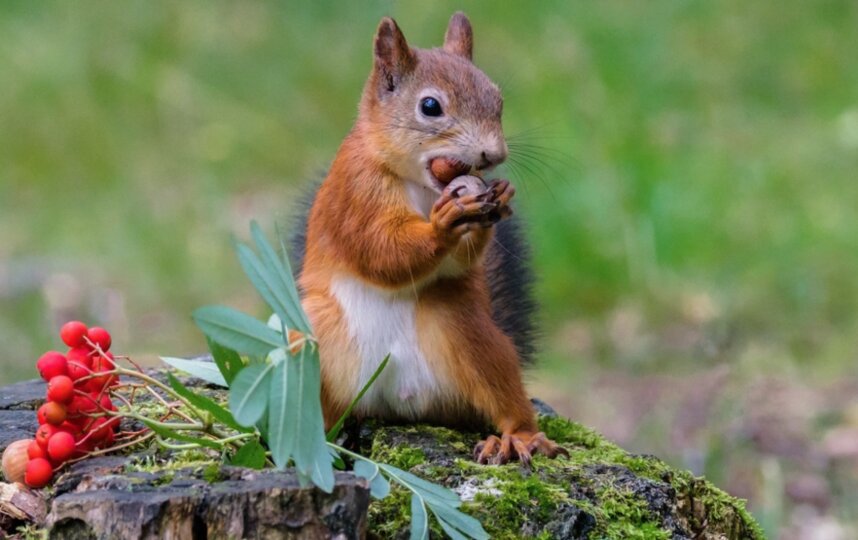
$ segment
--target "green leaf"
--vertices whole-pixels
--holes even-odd
[[[453,540],[467,540],[467,538],[451,525],[443,520],[437,519],[442,528],[449,537]],[[485,537],[479,537],[482,538],[488,538],[487,534]]]
[[[411,533],[410,538],[413,540],[424,540],[428,539],[428,517],[423,499],[418,494],[412,494],[411,501]]]
[[[186,372],[193,376],[215,385],[226,387],[228,386],[226,381],[216,365],[212,362],[201,360],[191,360],[179,358],[167,357],[159,357],[163,362],[181,371]]]
[[[411,488],[419,491],[429,504],[436,502],[457,508],[461,505],[461,501],[455,493],[448,489],[420,478],[408,472],[388,464],[380,463],[379,466],[384,471]]]
[[[353,471],[355,475],[365,478],[370,481],[370,494],[377,499],[381,499],[387,496],[390,490],[390,485],[386,478],[381,473],[377,464],[371,461],[359,460],[355,460]]]
[[[292,356],[287,360],[291,364],[297,364],[299,399],[301,408],[297,415],[297,432],[301,435],[296,444],[294,458],[296,467],[309,475],[316,486],[329,494],[334,488],[333,457],[326,444],[321,403],[321,380],[318,348],[314,346],[304,346],[298,357]]]
[[[309,323],[301,307],[300,301],[291,271],[286,270],[255,221],[251,225],[251,233],[259,253],[258,257],[247,245],[236,243],[239,261],[242,267],[257,291],[288,328],[295,328],[306,334],[311,334],[311,329]]]
[[[187,435],[178,431],[160,426],[153,422],[145,419],[141,419],[141,422],[163,439],[173,439],[187,443],[192,443],[217,450],[221,450],[222,446],[215,442],[204,438]]]
[[[239,354],[233,350],[223,346],[206,336],[207,342],[214,361],[228,386],[234,379],[244,366],[244,364]]]
[[[246,314],[225,306],[207,306],[198,309],[194,312],[193,317],[196,323],[206,335],[214,341],[234,351],[262,357],[267,356],[270,350],[283,346],[284,342],[281,335],[267,327],[264,323]]]
[[[274,367],[272,364],[254,364],[244,368],[235,379],[230,387],[229,400],[230,410],[238,423],[244,426],[251,427],[260,419],[265,412],[268,403],[270,374]]]
[[[478,520],[466,514],[455,508],[441,504],[429,504],[429,507],[438,520],[445,532],[453,538],[457,538],[448,530],[453,527],[470,538],[480,540],[487,540],[489,537]],[[449,529],[445,523],[450,525]]]
[[[296,306],[291,305],[292,302],[276,275],[271,269],[265,267],[263,263],[249,247],[237,242],[236,248],[240,264],[256,290],[262,298],[280,318],[287,328],[297,328],[300,323],[300,318],[296,319]]]
[[[253,469],[261,469],[265,466],[266,453],[265,448],[256,440],[251,440],[243,445],[236,453],[230,462],[231,465],[245,467]]]
[[[269,318],[267,322],[267,326],[273,330],[277,332],[282,334],[283,324],[278,314],[274,312]]]
[[[279,258],[273,248],[267,241],[257,222],[251,221],[251,233],[262,260],[265,264],[279,279],[280,285],[286,293],[291,301],[286,304],[293,309],[289,312],[294,319],[295,327],[303,333],[312,335],[312,327],[306,315],[301,306],[300,298],[289,262],[282,236],[278,234],[283,252],[283,259]]]
[[[167,374],[169,383],[176,393],[188,400],[194,407],[208,412],[213,416],[215,420],[237,431],[246,432],[250,432],[253,430],[242,426],[237,423],[230,412],[209,398],[205,396],[197,394],[187,388],[174,376],[168,372]]]
[[[286,356],[282,361],[276,363],[271,379],[268,403],[268,433],[267,442],[271,450],[274,463],[280,469],[286,468],[292,455],[295,443],[300,435],[296,430],[296,425],[292,417],[300,408],[298,392],[293,388],[297,382],[292,380],[295,376],[295,368]]]
[[[390,353],[383,360],[367,382],[362,388],[356,397],[352,401],[347,408],[334,425],[328,432],[326,437],[327,441],[334,441],[339,434],[346,420],[349,416],[356,405],[385,368],[388,363],[390,358]]]

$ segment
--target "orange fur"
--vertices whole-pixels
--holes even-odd
[[[465,200],[442,199],[424,216],[409,195],[409,189],[434,189],[422,175],[427,168],[425,155],[447,151],[470,163],[495,163],[505,156],[506,148],[500,126],[500,95],[495,85],[469,62],[472,44],[470,25],[461,13],[452,19],[444,49],[423,50],[410,48],[393,20],[383,19],[376,37],[374,68],[363,94],[357,123],[345,139],[315,199],[309,215],[305,260],[299,282],[306,310],[319,340],[322,374],[322,398],[326,425],[332,425],[359,390],[362,360],[360,349],[333,289],[334,280],[346,278],[360,284],[376,298],[405,298],[412,303],[420,357],[441,388],[419,419],[446,424],[472,423],[475,418],[492,423],[508,438],[496,447],[516,448],[523,462],[525,446],[536,433],[535,415],[522,383],[519,359],[512,341],[493,322],[482,256],[494,232],[475,223],[463,224],[459,218],[478,211]],[[456,122],[432,124],[434,120],[414,119],[419,98],[427,89],[444,94],[446,114]],[[366,406],[368,413],[397,415],[382,407]],[[504,208],[515,191],[509,188],[499,202]]]

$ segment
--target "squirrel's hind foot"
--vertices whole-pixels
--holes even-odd
[[[491,434],[486,440],[478,443],[474,449],[474,459],[481,464],[503,464],[517,458],[525,468],[530,468],[532,454],[542,454],[550,458],[554,458],[561,454],[568,456],[568,451],[547,438],[543,432],[534,433],[524,432],[502,434],[500,438]]]

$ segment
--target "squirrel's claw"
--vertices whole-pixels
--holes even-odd
[[[491,435],[484,441],[479,442],[475,447],[474,452],[474,457],[477,462],[481,464],[487,464],[497,451],[497,447],[499,446],[501,441],[498,437]]]
[[[474,448],[474,459],[481,464],[493,464],[497,465],[504,464],[514,459],[518,459],[524,468],[529,469],[531,465],[532,455],[541,454],[553,459],[560,455],[569,455],[566,450],[547,438],[544,433],[540,432],[533,434],[525,432],[503,434],[501,438],[491,435],[484,441],[479,442]]]

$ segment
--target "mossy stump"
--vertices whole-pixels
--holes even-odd
[[[493,539],[533,538],[544,539],[761,539],[765,537],[740,500],[731,497],[704,480],[670,467],[654,457],[629,454],[588,428],[554,415],[538,402],[541,430],[569,451],[570,456],[551,460],[537,455],[529,472],[516,463],[499,466],[477,466],[471,455],[473,445],[486,435],[424,425],[399,426],[365,423],[344,442],[366,454],[453,489],[464,499],[463,510],[478,518]],[[86,529],[88,538],[109,538],[95,530],[105,531],[111,523],[122,520],[115,508],[143,508],[149,522],[168,528],[181,522],[156,514],[186,504],[196,518],[183,525],[192,538],[227,538],[241,516],[240,536],[274,538],[323,538],[326,530],[340,538],[407,538],[409,534],[409,494],[396,486],[387,498],[367,503],[366,486],[349,473],[338,473],[338,483],[345,491],[330,496],[305,491],[284,473],[223,467],[216,456],[201,452],[171,454],[145,447],[130,454],[81,462],[60,478],[52,489],[40,491],[50,512],[45,523],[29,523],[0,518],[0,537],[32,537],[45,530],[52,538],[73,538]],[[35,409],[44,397],[44,383],[26,382],[0,389],[0,452],[14,439],[31,437],[36,428]],[[266,506],[253,502],[258,493],[275,493],[288,504],[290,490],[307,503],[299,528],[288,519],[290,512],[264,514],[259,531],[246,518]],[[193,379],[183,381],[212,397],[225,399],[224,392]],[[246,506],[247,511],[234,512],[217,510],[229,498],[229,507]],[[433,523],[432,538],[442,538],[440,529]],[[110,497],[111,488],[123,496]]]
[[[365,426],[360,433],[362,451],[377,460],[388,462],[452,489],[466,501],[462,509],[481,520],[492,539],[536,538],[541,539],[701,539],[714,540],[763,539],[764,535],[741,501],[726,494],[705,480],[671,467],[654,457],[629,454],[593,431],[578,424],[552,415],[540,415],[540,427],[549,437],[567,448],[571,455],[552,460],[536,455],[531,472],[516,463],[499,466],[480,466],[473,461],[471,450],[483,435],[424,425],[406,426]],[[409,514],[407,493],[394,491],[388,498],[370,503],[369,535],[376,538],[407,538]],[[437,525],[432,536],[443,537]]]

